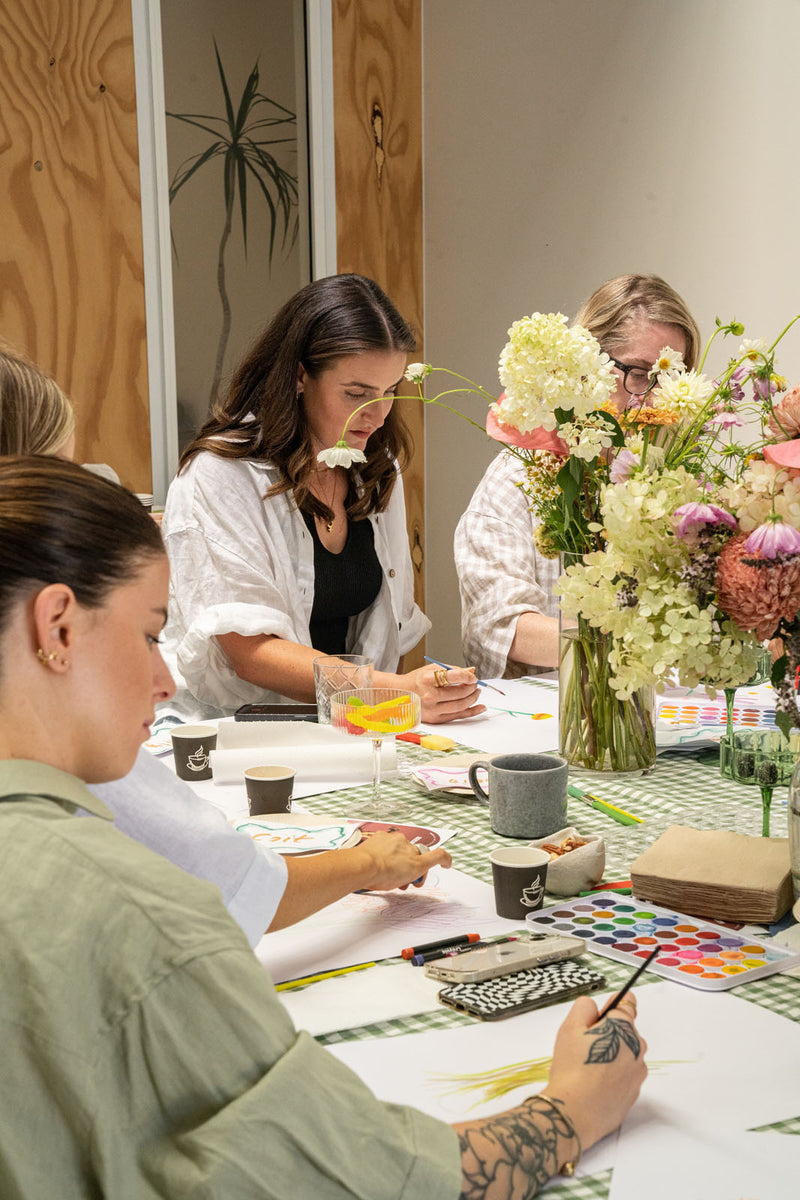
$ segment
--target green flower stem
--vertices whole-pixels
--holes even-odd
[[[614,642],[610,634],[604,634],[581,621],[577,629],[568,631],[563,638],[561,652],[560,711],[561,747],[563,755],[572,764],[595,770],[625,771],[650,768],[655,760],[654,730],[651,709],[640,692],[627,701],[619,700],[611,687],[612,672],[608,659]]]
[[[457,416],[485,434],[485,427],[455,408],[441,401],[440,396],[462,393],[471,393],[476,394],[493,403],[494,399],[480,387],[462,388],[456,388],[441,392],[436,397],[429,399],[424,396],[421,384],[418,384],[419,390],[418,395],[395,395],[394,400],[422,400],[425,405],[435,405]],[[364,409],[384,399],[384,397],[375,397],[357,406],[346,420],[338,444],[346,444],[346,435],[349,427],[355,416]],[[462,376],[457,376],[455,372],[446,371],[458,378],[466,378]]]
[[[770,837],[770,811],[773,789],[770,785],[761,787],[762,807],[762,837]]]

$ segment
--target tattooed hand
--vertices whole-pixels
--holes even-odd
[[[631,991],[608,1016],[598,1021],[598,1008],[588,996],[575,1001],[557,1035],[548,1088],[512,1110],[489,1117],[455,1125],[460,1140],[462,1163],[462,1200],[529,1200],[567,1161],[576,1159],[579,1153],[576,1132],[584,1150],[620,1125],[639,1091],[646,1074],[644,1055],[647,1047],[633,1025],[637,1002]]]
[[[574,1121],[585,1148],[618,1127],[638,1094],[646,1075],[645,1055],[646,1044],[635,1028],[636,998],[632,990],[608,1016],[598,1022],[598,1006],[588,997],[582,997],[573,1005],[557,1036],[552,1069],[546,1093],[563,1101],[566,1109]]]

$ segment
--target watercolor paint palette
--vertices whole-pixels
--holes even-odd
[[[713,991],[723,990],[800,964],[800,955],[770,941],[735,932],[720,925],[611,892],[599,892],[592,896],[565,902],[527,915],[527,924],[532,930],[563,933],[582,938],[590,951],[637,967],[659,943],[663,949],[648,970],[665,978],[697,989]]]
[[[724,704],[708,700],[663,701],[658,712],[658,720],[671,725],[698,725],[726,727],[726,708]],[[732,713],[733,724],[738,727],[775,729],[776,725],[775,708],[766,709],[745,703],[735,704]]]

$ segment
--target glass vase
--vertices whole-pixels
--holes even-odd
[[[573,768],[612,772],[639,772],[651,768],[655,761],[655,711],[654,690],[651,686],[640,689],[628,700],[619,700],[610,685],[611,673],[609,658],[614,639],[582,621],[577,627],[561,629],[559,655],[559,717],[561,754]]]
[[[800,762],[795,766],[788,792],[788,818],[789,848],[792,880],[795,900],[800,899]]]

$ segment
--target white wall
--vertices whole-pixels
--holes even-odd
[[[797,79],[800,14],[799,0],[456,0],[426,0],[423,11],[425,178],[426,357],[498,389],[496,363],[511,321],[534,310],[574,312],[582,299],[607,278],[628,271],[659,272],[686,298],[706,336],[717,316],[743,320],[747,336],[773,336],[800,308],[800,247],[796,217],[800,180]],[[451,549],[454,527],[494,450],[475,430],[436,410],[426,410],[427,610],[434,623],[427,651],[438,658],[460,663],[459,602]],[[800,380],[800,327],[790,335],[777,363],[793,383]],[[474,403],[464,407],[482,421],[486,407]]]

